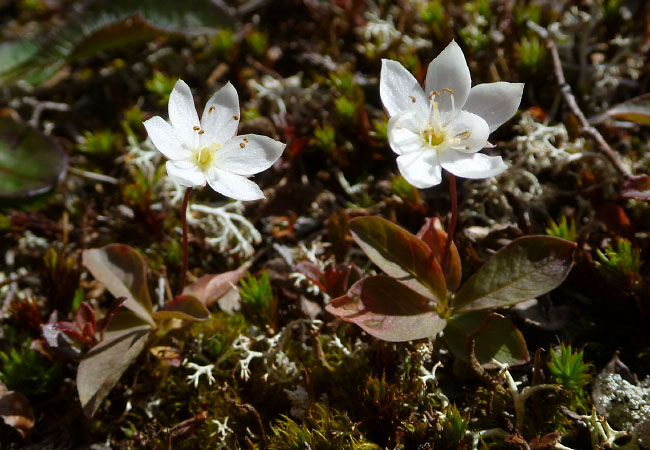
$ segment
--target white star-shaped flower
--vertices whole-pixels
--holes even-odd
[[[441,167],[459,177],[478,179],[491,177],[502,173],[507,167],[500,156],[490,156],[477,152],[486,146],[489,134],[514,115],[520,105],[524,84],[503,82],[480,84],[472,88],[469,70],[460,47],[453,41],[429,64],[424,91],[413,76],[399,62],[383,59],[380,81],[380,97],[390,118],[388,125],[388,139],[391,147],[398,156],[397,162],[400,172],[409,183],[418,188],[430,187],[441,183]]]
[[[256,200],[265,197],[256,184],[246,178],[271,167],[284,151],[285,144],[264,136],[252,134],[236,136],[240,115],[238,95],[232,84],[228,83],[215,93],[207,102],[200,120],[197,114],[190,89],[185,82],[179,79],[170,95],[168,107],[170,124],[158,115],[146,121],[144,125],[155,147],[167,158],[166,168],[170,177],[180,185],[190,187],[204,186],[207,182],[216,191],[226,196],[239,200]]]

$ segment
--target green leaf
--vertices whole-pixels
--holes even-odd
[[[163,36],[183,35],[192,36],[213,33],[222,28],[232,26],[233,20],[227,11],[216,2],[208,0],[186,0],[182,2],[175,0],[98,0],[91,2],[78,14],[74,15],[63,28],[56,30],[40,43],[32,41],[24,45],[24,52],[30,51],[34,56],[3,66],[0,70],[0,84],[22,79],[35,84],[41,83],[51,76],[66,63],[107,50],[148,41]],[[11,48],[7,48],[5,52],[15,53],[20,50],[14,43]]]
[[[210,313],[204,305],[199,300],[192,296],[186,295],[182,295],[173,300],[163,309],[158,311],[153,314],[154,319],[158,320],[163,319],[177,319],[193,321],[203,321],[209,318]]]
[[[641,125],[650,126],[650,94],[643,94],[643,95],[636,97],[614,106],[606,111],[606,114],[616,119],[634,122]]]
[[[442,260],[448,234],[442,229],[442,225],[439,217],[428,218],[423,226],[418,232],[417,237],[425,242],[431,250],[436,259],[442,264]],[[449,249],[447,268],[444,272],[447,288],[450,292],[455,292],[460,285],[462,276],[462,266],[458,250],[454,242],[452,240]]]
[[[77,386],[79,397],[86,417],[92,417],[103,400],[113,388],[125,371],[144,349],[150,334],[152,326],[130,311],[119,311],[112,319],[105,334],[104,340],[91,349],[85,356],[80,363],[77,374]]]
[[[0,198],[10,198],[30,196],[42,193],[54,187],[65,174],[68,164],[68,157],[55,141],[29,126],[6,119],[0,119]]]
[[[434,336],[445,327],[445,320],[439,317],[430,304],[430,299],[417,293],[390,277],[382,275],[363,279],[355,283],[346,295],[332,300],[326,307],[327,311],[343,320],[354,323],[373,336],[383,340],[396,342],[412,340]]]
[[[147,268],[143,259],[133,248],[122,244],[112,244],[102,248],[85,250],[82,255],[83,263],[96,279],[104,284],[111,294],[116,298],[125,297],[126,301],[125,306],[151,325],[155,325],[152,316],[152,306],[147,284],[146,274]]]
[[[447,294],[445,280],[438,262],[427,245],[415,236],[402,228],[382,218],[376,217],[359,217],[350,221],[350,229],[355,240],[371,261],[387,274],[393,277],[419,294],[429,298],[433,297],[438,301],[446,299]]]
[[[533,299],[554,289],[564,281],[573,264],[572,254],[577,244],[559,238],[544,236],[527,236],[515,240],[497,252],[464,284],[454,299],[453,306],[455,312],[464,312],[502,307]]]
[[[527,350],[526,343],[520,331],[505,317],[495,314],[485,329],[475,336],[475,355],[482,366],[488,368],[495,368],[495,364],[489,363],[493,359],[511,366],[527,363],[530,358]],[[490,312],[476,311],[452,316],[447,323],[443,335],[449,349],[453,352],[455,356],[468,363],[468,346],[470,336],[483,325]]]

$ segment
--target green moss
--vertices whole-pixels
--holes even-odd
[[[9,340],[13,347],[5,352],[0,352],[0,379],[9,390],[17,391],[28,396],[36,396],[50,393],[61,376],[61,366],[57,363],[34,351],[29,348],[31,339],[27,338],[21,339],[16,333],[12,333],[14,337]],[[8,334],[9,327],[7,327],[4,334]]]
[[[269,440],[268,446],[269,450],[303,450],[308,447],[313,449],[326,450],[380,450],[379,446],[365,440],[356,429],[354,424],[347,415],[321,404],[315,404],[311,412],[311,416],[305,419],[301,424],[284,415],[273,423],[272,430],[273,434]]]

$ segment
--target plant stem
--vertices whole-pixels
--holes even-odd
[[[180,289],[178,295],[180,296],[184,290],[186,281],[186,275],[188,268],[188,239],[187,216],[187,211],[192,187],[188,187],[185,192],[182,206],[181,213],[183,248],[183,262],[181,276]]]
[[[448,269],[448,260],[450,248],[452,242],[457,220],[457,197],[455,175],[449,172],[449,182],[451,205],[451,219],[448,231],[448,234],[443,253],[441,263],[441,267],[444,273],[446,273]]]

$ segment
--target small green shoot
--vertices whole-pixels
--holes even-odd
[[[346,97],[341,97],[334,100],[334,103],[339,117],[343,120],[347,122],[351,122],[355,120],[355,116],[357,109],[356,103]]]
[[[421,202],[421,198],[419,192],[416,188],[406,181],[402,175],[396,175],[391,181],[391,189],[392,193],[400,198],[406,202],[415,205],[419,204]]]
[[[245,41],[250,51],[258,58],[263,58],[266,54],[269,44],[268,36],[266,33],[254,30],[246,35]]]
[[[604,275],[612,279],[617,280],[624,279],[633,282],[638,278],[642,263],[640,256],[640,248],[633,248],[631,242],[623,238],[617,238],[615,245],[610,244],[605,248],[604,252],[599,249],[595,250],[600,261],[600,268]]]
[[[0,351],[0,380],[4,383],[8,390],[14,390],[22,393],[28,396],[34,396],[48,393],[53,386],[54,382],[58,377],[60,372],[60,365],[52,362],[42,355],[30,349],[29,348],[29,342],[25,342],[22,346],[13,348],[6,353]]]
[[[524,69],[530,72],[538,72],[544,67],[547,56],[547,51],[545,47],[537,36],[530,37],[532,38],[523,37],[520,42],[515,45],[516,52],[519,65]]]
[[[162,105],[169,103],[169,96],[171,93],[178,78],[168,76],[155,70],[153,77],[149,80],[146,81],[145,86],[148,91],[154,94],[158,97],[158,103]]]
[[[277,319],[277,298],[273,293],[268,272],[264,270],[258,279],[249,273],[240,282],[240,286],[239,290],[240,294],[242,311],[245,316],[255,321],[260,325],[267,325],[274,330]]]
[[[435,0],[426,2],[418,7],[418,12],[423,22],[429,25],[435,25],[439,26],[442,24],[442,20],[444,16],[444,7],[440,0]]]
[[[548,228],[545,230],[547,235],[564,239],[572,242],[576,242],[577,237],[575,219],[572,217],[570,223],[567,219],[566,216],[562,216],[560,220],[556,223],[552,218]]]
[[[342,94],[349,97],[354,97],[355,91],[357,87],[354,81],[354,74],[351,72],[343,71],[345,72],[333,73],[330,74],[330,80],[332,85]]]
[[[122,139],[120,135],[109,130],[94,131],[96,132],[85,131],[81,140],[77,145],[76,149],[83,153],[99,155],[105,155],[113,153],[122,145]]]
[[[562,342],[559,354],[553,349],[551,349],[551,361],[548,363],[551,374],[557,383],[572,391],[578,390],[587,385],[590,380],[590,365],[583,362],[583,350],[577,351],[572,351],[571,345],[566,345]]]
[[[336,146],[336,135],[334,127],[328,124],[326,124],[321,127],[317,125],[314,131],[314,139],[317,146],[325,151],[330,152],[334,150]]]

